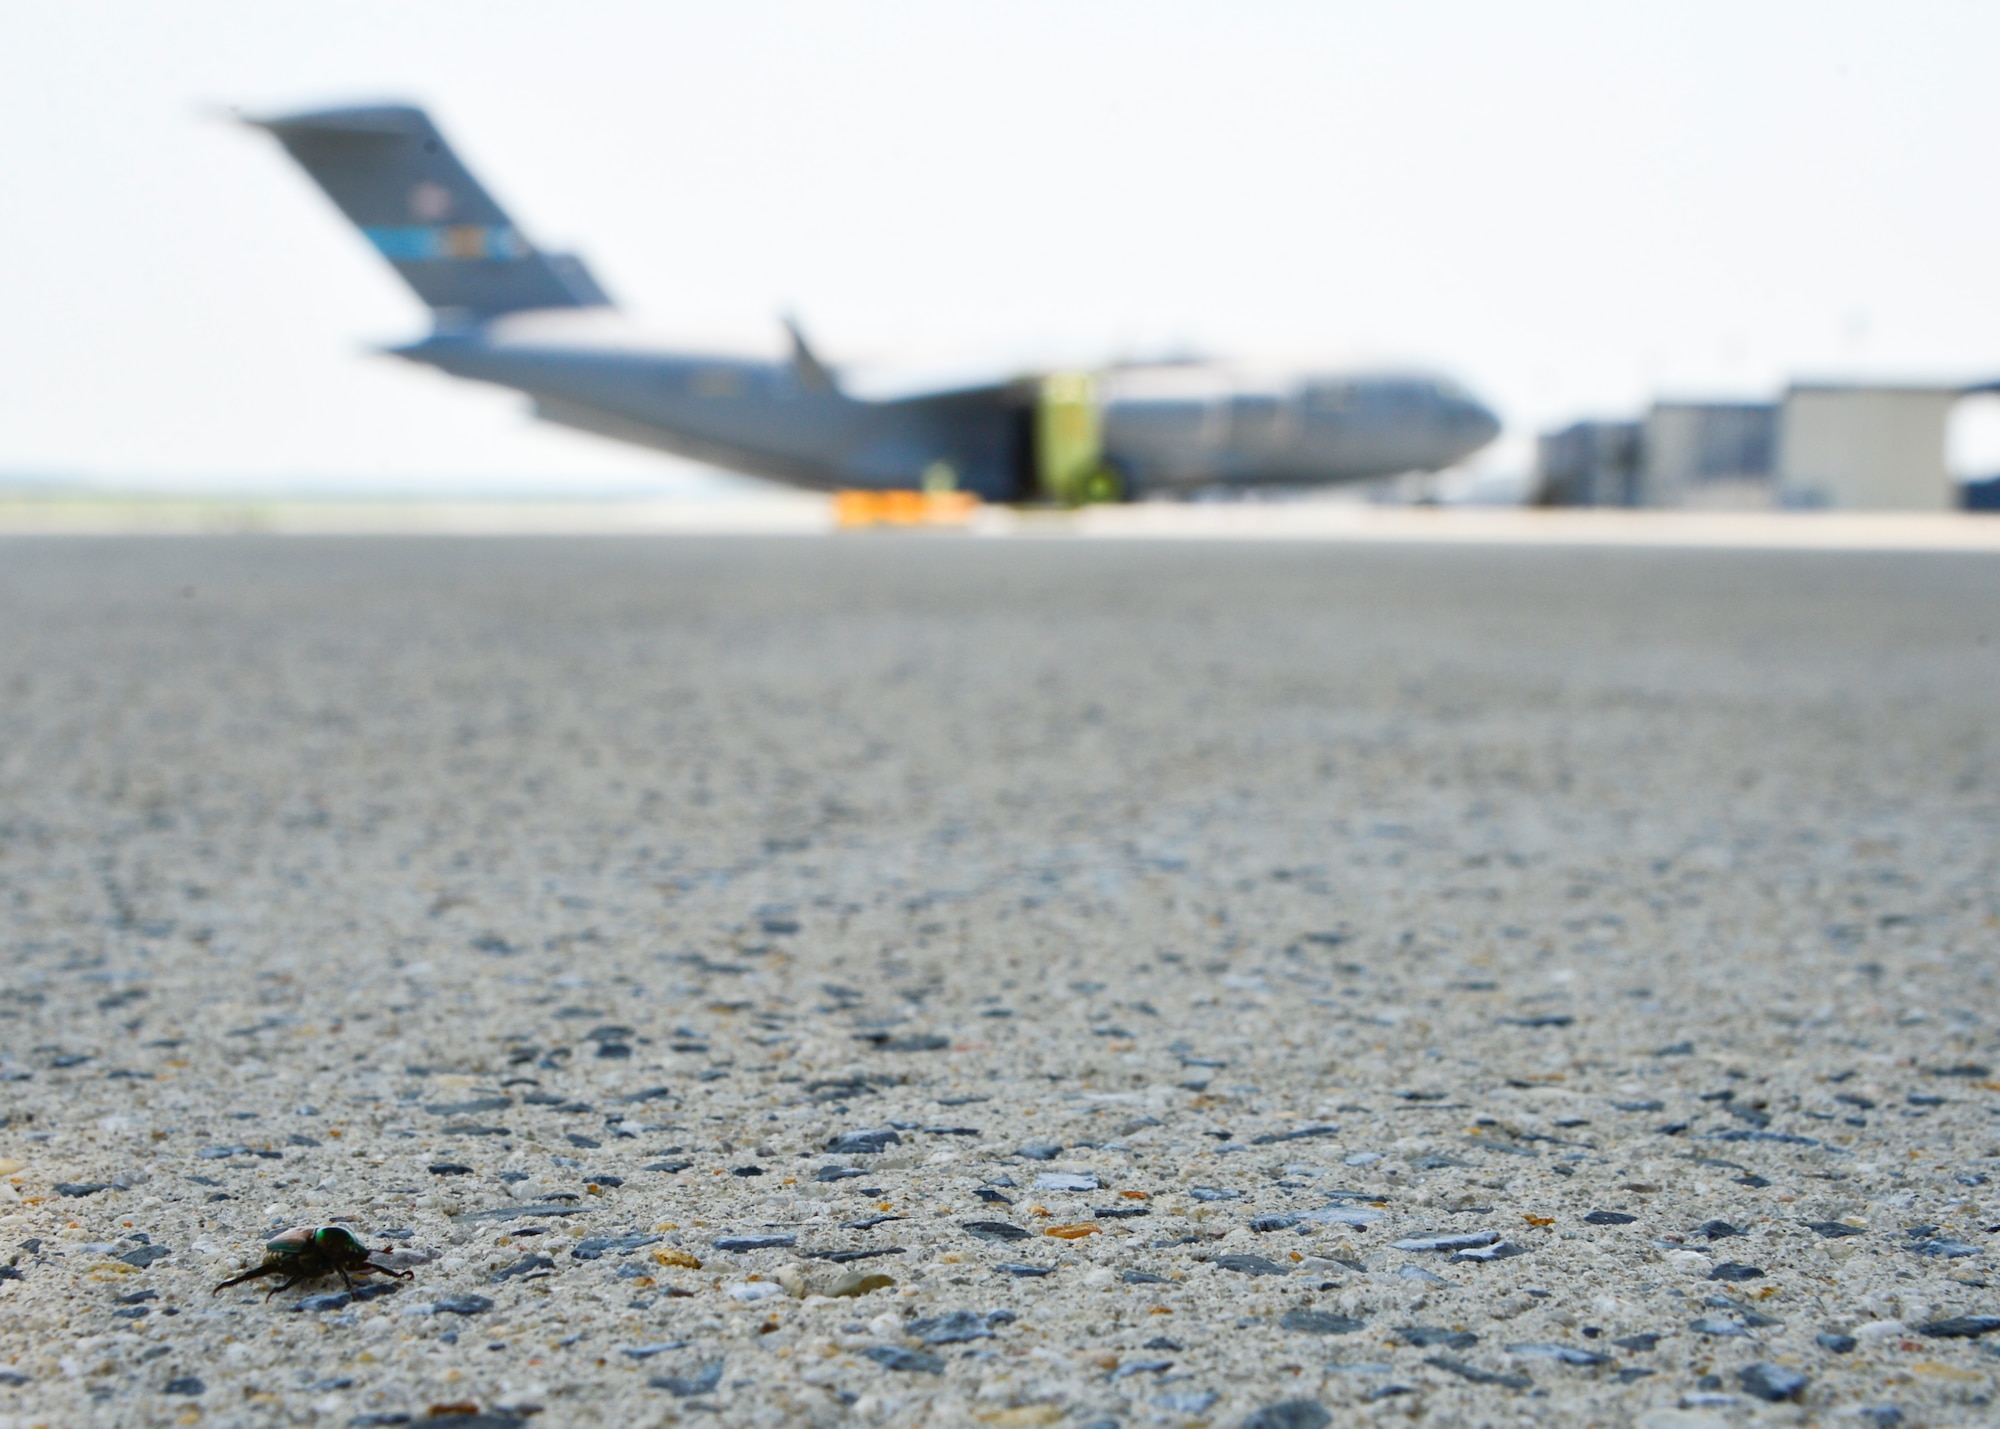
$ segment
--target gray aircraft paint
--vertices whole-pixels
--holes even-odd
[[[776,362],[641,348],[550,332],[554,312],[608,307],[610,301],[578,258],[538,250],[457,159],[425,113],[403,105],[330,110],[249,122],[272,133],[434,314],[432,335],[392,352],[456,376],[520,390],[546,420],[778,481],[814,489],[911,487],[944,464],[961,488],[993,501],[1033,500],[1038,494],[1031,450],[1038,375],[885,401],[849,395],[794,328],[791,360]],[[1099,382],[1105,456],[1132,495],[1230,485],[1337,483],[1446,467],[1484,446],[1499,430],[1493,414],[1453,383],[1420,374],[1357,373],[1261,381],[1194,364],[1108,371]]]

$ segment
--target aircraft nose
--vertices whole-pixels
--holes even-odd
[[[1496,415],[1481,403],[1469,399],[1460,403],[1454,415],[1454,426],[1463,440],[1466,453],[1479,450],[1496,438],[1502,427]]]

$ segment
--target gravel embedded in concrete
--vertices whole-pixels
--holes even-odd
[[[1990,1423],[2000,1357],[2000,1048],[1993,991],[2000,936],[2000,559],[1989,557],[939,540],[215,540],[0,541],[0,1424],[384,1424],[470,1404],[490,1422],[1289,1426],[1419,1416],[1444,1424]],[[343,1223],[412,1278],[210,1287],[256,1262],[277,1229]]]

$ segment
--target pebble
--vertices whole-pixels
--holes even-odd
[[[82,1198],[94,1195],[113,1188],[109,1183],[91,1182],[82,1183],[60,1182],[55,1184],[54,1188],[60,1196],[71,1198]]]
[[[553,1270],[554,1262],[549,1256],[540,1254],[528,1254],[493,1275],[495,1282],[527,1275],[536,1270]]]
[[[903,1138],[893,1129],[876,1129],[872,1130],[860,1130],[839,1134],[829,1141],[826,1148],[829,1153],[841,1155],[873,1154],[882,1152],[887,1146],[901,1144]]]
[[[719,1358],[706,1364],[692,1376],[663,1376],[650,1379],[648,1383],[652,1387],[666,1390],[679,1399],[710,1394],[719,1386],[724,1367],[725,1360]]]
[[[1741,1323],[1721,1317],[1704,1316],[1689,1322],[1689,1328],[1700,1334],[1718,1337],[1748,1337],[1749,1331]]]
[[[961,1228],[976,1238],[994,1242],[1017,1241],[1031,1238],[1031,1233],[1026,1229],[1006,1222],[990,1221],[960,1222]]]
[[[1364,1328],[1364,1320],[1326,1312],[1307,1310],[1290,1310],[1280,1316],[1280,1328],[1296,1332],[1318,1335],[1332,1335],[1349,1334]]]
[[[1055,1172],[1046,1172],[1035,1175],[1033,1189],[1044,1191],[1071,1192],[1089,1192],[1101,1189],[1096,1175]]]
[[[1456,1252],[1450,1258],[1450,1263],[1495,1261],[1525,1254],[1525,1248],[1503,1240],[1493,1244]]]
[[[1016,1154],[1026,1159],[1037,1161],[1052,1161],[1060,1155],[1063,1148],[1052,1144],[1031,1144],[1018,1147]]]
[[[1291,1273],[1290,1268],[1279,1265],[1263,1257],[1247,1254],[1228,1254],[1215,1257],[1212,1263],[1222,1269],[1252,1276],[1287,1275]]]
[[[763,1300],[781,1298],[788,1293],[782,1285],[774,1282],[757,1281],[732,1283],[726,1287],[726,1292],[731,1298],[743,1303],[752,1303]]]
[[[1503,1239],[1497,1231],[1482,1231],[1463,1233],[1441,1233],[1408,1238],[1391,1242],[1394,1249],[1410,1252],[1465,1251],[1493,1245]]]
[[[1830,1331],[1822,1331],[1815,1335],[1815,1343],[1820,1347],[1836,1354],[1843,1354],[1851,1352],[1856,1348],[1858,1342],[1854,1336]]]
[[[1316,1401],[1305,1399],[1294,1399],[1269,1405],[1256,1410],[1242,1422],[1241,1429],[1326,1429],[1333,1419],[1326,1409]]]
[[[1632,1214],[1602,1210],[1595,1210],[1582,1217],[1584,1223],[1594,1225],[1623,1225],[1635,1223],[1639,1218]]]
[[[1338,1134],[1340,1126],[1332,1124],[1310,1126],[1283,1133],[1270,1133],[1253,1137],[1251,1144],[1256,1146],[1269,1145],[1324,1137]]]
[[[1775,1403],[1798,1398],[1809,1384],[1807,1376],[1786,1367],[1759,1361],[1738,1371],[1738,1383],[1745,1392],[1765,1401]]]
[[[620,1352],[630,1358],[641,1361],[675,1349],[685,1348],[689,1342],[677,1340],[636,1346],[622,1347]]]
[[[1474,1383],[1500,1385],[1511,1389],[1522,1390],[1532,1387],[1532,1380],[1526,1376],[1505,1374],[1484,1370],[1448,1356],[1435,1355],[1425,1358],[1425,1363],[1444,1370]]]
[[[1029,1265],[1018,1263],[999,1263],[993,1269],[1019,1278],[1041,1278],[1051,1274],[1054,1267]]]
[[[1616,1339],[1613,1343],[1619,1347],[1636,1352],[1649,1352],[1656,1348],[1661,1336],[1653,1333],[1640,1333]]]
[[[2000,1316],[1975,1315],[1951,1317],[1919,1324],[1916,1328],[1919,1333],[1934,1338],[1976,1338],[2000,1329]]]
[[[495,1302],[486,1296],[467,1294],[438,1299],[433,1305],[437,1312],[468,1316],[481,1314],[492,1309]]]
[[[1397,1338],[1406,1344],[1420,1348],[1441,1347],[1455,1349],[1467,1349],[1478,1343],[1479,1338],[1475,1333],[1461,1329],[1432,1326],[1407,1325],[1397,1327],[1394,1332]]]
[[[1360,1227],[1366,1227],[1385,1218],[1385,1212],[1367,1207],[1337,1204],[1337,1203],[1299,1216],[1298,1220],[1304,1223],[1321,1224],[1333,1224]]]
[[[1760,1268],[1740,1262],[1725,1262],[1714,1267],[1706,1278],[1710,1280],[1731,1283],[1741,1283],[1765,1278],[1765,1271]]]
[[[579,1204],[556,1201],[497,1207],[475,1212],[464,1213],[460,1220],[502,1220],[520,1218],[576,1215],[584,1213],[588,1208]]]
[[[896,1346],[874,1346],[860,1350],[862,1355],[888,1370],[899,1372],[941,1374],[946,1366],[944,1360],[936,1355]]]
[[[796,1237],[788,1234],[725,1236],[714,1239],[711,1243],[716,1249],[729,1253],[739,1253],[770,1249],[787,1248],[796,1245]]]
[[[962,1309],[936,1316],[919,1318],[910,1322],[906,1331],[927,1345],[940,1345],[969,1342],[979,1339],[994,1338],[992,1326],[1013,1322],[1017,1318],[1012,1312],[1003,1310],[984,1314]]]
[[[463,1102],[425,1106],[424,1110],[434,1115],[441,1116],[473,1115],[510,1108],[513,1104],[511,1098],[502,1096],[471,1099]]]
[[[190,1375],[173,1378],[162,1387],[163,1394],[187,1397],[196,1397],[205,1393],[206,1385],[199,1377]]]
[[[1613,1363],[1612,1358],[1604,1354],[1575,1347],[1556,1344],[1530,1343],[1505,1346],[1507,1353],[1522,1358],[1555,1360],[1562,1363],[1579,1366],[1595,1366]]]
[[[850,1271],[836,1280],[825,1292],[830,1298],[857,1298],[871,1293],[876,1290],[892,1287],[896,1283],[892,1277],[878,1272]]]

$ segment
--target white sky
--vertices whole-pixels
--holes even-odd
[[[1573,416],[1634,410],[1652,395],[1767,395],[1789,375],[2000,377],[1999,5],[1972,0],[1883,3],[1422,3],[800,3],[156,3],[12,0],[0,78],[0,472],[176,486],[503,486],[590,490],[690,481],[689,467],[530,423],[519,400],[365,354],[422,330],[423,311],[267,137],[202,116],[204,104],[268,111],[394,96],[427,104],[467,161],[540,244],[578,247],[613,294],[662,333],[767,335],[779,307],[795,306],[831,360],[1074,360],[1182,346],[1247,358],[1416,361],[1451,372],[1495,404],[1511,434],[1488,464],[1524,464],[1526,436]]]

